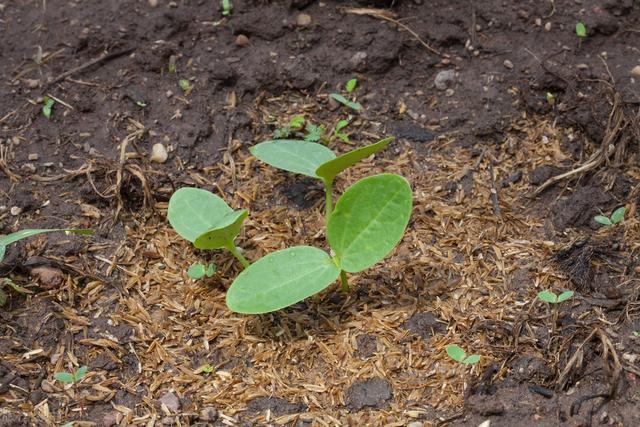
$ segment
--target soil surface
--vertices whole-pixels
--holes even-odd
[[[395,426],[512,426],[526,422],[538,426],[640,426],[640,219],[636,213],[640,195],[640,4],[631,0],[531,1],[267,1],[231,0],[232,12],[225,17],[218,0],[67,1],[0,1],[0,235],[26,228],[93,228],[94,236],[45,235],[9,245],[0,273],[29,291],[24,295],[11,292],[0,314],[0,426],[116,426],[190,425]],[[387,149],[339,176],[336,193],[364,176],[385,171],[405,175],[414,189],[414,213],[402,243],[383,263],[352,277],[349,295],[335,287],[282,311],[262,316],[239,316],[225,308],[225,291],[241,268],[227,253],[196,251],[174,233],[166,221],[167,202],[177,187],[196,186],[215,192],[235,208],[248,208],[250,215],[237,242],[250,260],[297,243],[324,247],[322,188],[316,182],[266,167],[249,154],[251,145],[271,138],[296,115],[325,128],[331,149],[340,153],[392,134],[398,138]],[[198,283],[187,278],[186,267],[199,260],[218,264],[216,276]],[[463,366],[447,357],[446,345],[457,344],[482,358],[477,365]],[[573,298],[555,306],[536,300],[539,290],[575,291]],[[90,372],[77,384],[64,386],[53,375],[85,365]],[[592,219],[623,206],[626,210],[622,223],[603,227]],[[359,114],[332,101],[331,92],[350,96],[364,107]],[[348,143],[331,134],[336,122],[348,118]],[[353,95],[345,93],[345,81],[359,80]],[[585,23],[586,37],[576,35],[577,22]]]

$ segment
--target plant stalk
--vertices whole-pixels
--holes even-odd
[[[325,207],[325,219],[327,224],[333,210],[333,180],[323,180],[325,189],[325,200],[326,198]]]
[[[341,282],[341,288],[342,292],[347,293],[349,290],[348,280],[346,272],[342,270],[340,274]]]
[[[236,246],[232,243],[226,247],[242,265],[244,269],[245,268],[249,267],[250,265],[249,261],[242,255]]]

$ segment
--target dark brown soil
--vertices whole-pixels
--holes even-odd
[[[86,420],[100,425],[438,425],[477,426],[489,418],[492,427],[530,423],[537,426],[640,426],[638,383],[640,354],[639,281],[639,203],[640,5],[632,0],[533,1],[268,1],[232,0],[232,16],[224,19],[216,1],[0,1],[0,235],[26,228],[89,227],[97,231],[93,237],[48,235],[9,246],[0,273],[33,292],[27,296],[12,295],[0,312],[0,426],[55,425]],[[317,182],[269,170],[250,158],[247,150],[299,113],[330,128],[349,113],[331,104],[328,96],[357,76],[356,97],[365,109],[347,128],[353,146],[388,134],[399,140],[359,172],[391,170],[411,179],[417,200],[405,242],[389,262],[359,276],[352,295],[329,292],[272,315],[245,319],[227,311],[221,301],[238,267],[222,253],[200,254],[179,241],[165,223],[166,203],[175,189],[192,184],[214,191],[253,212],[242,243],[254,258],[293,242],[317,240],[317,210],[324,198]],[[221,273],[208,283],[188,286],[182,268],[197,258],[215,260]],[[480,365],[466,370],[447,359],[443,346],[456,341],[483,355]],[[555,314],[534,298],[546,286],[577,291]],[[85,364],[91,373],[77,388],[63,389],[52,374]],[[592,217],[626,205],[624,224],[602,229]],[[534,190],[552,178],[595,160],[602,160],[534,195]],[[169,153],[166,163],[150,161],[153,144],[163,144]],[[50,120],[41,113],[44,96],[56,98]],[[192,372],[207,363],[216,368],[209,378]],[[361,175],[353,171],[338,184],[338,191]],[[578,20],[589,30],[586,39],[575,35]],[[382,7],[387,21],[361,7]],[[184,94],[178,80],[187,78],[192,89]],[[350,147],[331,141],[337,152]]]

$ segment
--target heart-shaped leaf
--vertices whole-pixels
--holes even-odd
[[[363,159],[383,149],[396,138],[390,137],[379,141],[376,143],[363,147],[357,149],[344,154],[334,159],[328,161],[319,166],[315,173],[318,176],[327,181],[331,181],[341,172],[354,165]]]
[[[356,102],[350,101],[342,95],[334,93],[330,95],[333,99],[346,106],[354,110],[358,111],[362,110],[362,105]]]
[[[218,224],[229,214],[233,211],[222,198],[208,191],[201,189],[189,187],[185,187],[176,191],[171,197],[168,208],[168,219],[171,225],[180,236],[189,241],[193,242],[201,235],[213,229],[216,229]]]
[[[335,252],[341,269],[352,273],[364,270],[382,260],[396,245],[401,239],[410,217],[412,206],[412,192],[409,184],[402,176],[391,174],[380,174],[365,178],[348,188],[337,202],[335,209],[329,218],[327,226],[327,239],[331,247]]]
[[[69,384],[74,382],[74,375],[70,373],[66,372],[59,372],[54,374],[54,379],[55,379],[66,384]]]
[[[541,301],[554,304],[558,302],[558,298],[556,294],[551,291],[542,291],[538,293],[538,297]]]
[[[199,249],[209,249],[228,248],[232,245],[235,238],[239,233],[243,222],[248,214],[247,210],[243,209],[227,213],[209,230],[197,237],[194,242],[194,246]]]
[[[564,291],[566,292],[562,292],[557,298],[557,302],[560,303],[570,298],[574,295],[574,292],[572,291]]]
[[[460,347],[459,346],[454,344],[449,344],[451,345],[447,345],[446,350],[447,354],[454,360],[460,362],[461,362],[465,359],[466,355],[465,351]]]
[[[307,246],[298,246],[270,253],[252,264],[238,275],[227,292],[226,301],[228,307],[235,312],[247,314],[258,314],[270,312],[289,306],[321,291],[327,287],[339,277],[340,270],[327,253],[320,249]]]
[[[74,376],[76,382],[80,381],[86,374],[88,370],[88,368],[87,366],[83,366],[79,368],[78,368],[75,373]]]
[[[598,215],[594,217],[594,220],[599,223],[605,225],[612,225],[612,222],[608,217],[600,215]]]
[[[260,143],[252,147],[250,151],[256,157],[262,161],[274,167],[288,171],[305,175],[314,178],[320,178],[316,174],[317,168],[324,163],[335,158],[335,154],[328,148],[323,145],[314,142],[291,140],[274,140]]]
[[[610,219],[613,224],[617,224],[617,223],[621,222],[624,217],[625,211],[625,207],[621,207],[617,209],[611,214],[611,215]]]

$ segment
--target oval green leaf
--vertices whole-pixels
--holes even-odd
[[[554,304],[558,302],[558,298],[556,294],[550,291],[542,291],[538,293],[538,297],[541,301],[550,303]]]
[[[606,225],[612,225],[612,222],[608,217],[600,215],[598,215],[594,217],[594,221],[601,224]]]
[[[171,197],[168,208],[168,219],[171,225],[180,236],[189,241],[193,242],[201,235],[213,229],[218,228],[216,226],[225,216],[233,211],[222,198],[208,191],[201,189],[189,187],[185,187],[176,191]]]
[[[275,311],[291,305],[319,292],[326,288],[338,278],[340,270],[327,253],[320,249],[307,246],[298,246],[271,253],[260,259],[241,272],[233,282],[227,293],[226,300],[227,305],[233,312],[248,314],[260,314]]]
[[[88,368],[87,366],[83,366],[79,368],[78,368],[75,373],[74,375],[75,379],[76,382],[80,381],[87,373],[88,372]]]
[[[557,298],[557,302],[560,303],[572,297],[573,297],[574,293],[573,291],[564,291],[566,292],[562,292]]]
[[[274,140],[260,143],[254,146],[250,149],[251,153],[260,160],[274,167],[288,171],[305,175],[314,178],[321,178],[315,174],[318,167],[326,162],[335,158],[335,154],[328,148],[323,145],[316,143],[307,141],[287,140]]]
[[[316,175],[327,181],[332,181],[336,175],[359,162],[361,160],[383,149],[396,138],[390,137],[367,146],[359,148],[344,154],[334,159],[328,161],[319,166],[315,172]]]
[[[187,275],[192,279],[197,280],[205,276],[206,270],[204,265],[200,263],[198,263],[190,266],[187,271]]]
[[[70,373],[66,372],[59,372],[54,374],[54,379],[58,381],[62,382],[66,384],[69,384],[74,382],[74,375]]]
[[[240,231],[242,224],[248,213],[246,209],[242,209],[230,212],[222,217],[212,228],[199,236],[193,242],[195,247],[199,249],[210,249],[227,248],[233,244],[233,241]]]
[[[446,346],[446,351],[450,358],[451,358],[456,361],[461,362],[465,359],[466,355],[465,351],[460,347],[459,346],[454,344],[451,344]]]
[[[327,223],[327,239],[331,247],[335,252],[342,270],[353,273],[361,271],[377,263],[390,253],[402,237],[411,215],[412,203],[412,192],[409,184],[402,176],[391,174],[380,174],[363,179],[347,189],[337,202],[336,206]]]
[[[611,222],[614,224],[621,222],[624,217],[625,211],[625,207],[620,207],[613,212],[610,218]]]
[[[586,37],[587,33],[585,25],[581,22],[577,22],[575,30],[576,30],[576,34],[577,36],[582,38]]]
[[[477,363],[480,359],[480,355],[475,354],[467,357],[463,360],[462,361],[463,364],[473,364]]]
[[[342,104],[356,111],[358,111],[362,110],[362,105],[356,102],[350,101],[342,95],[334,93],[330,95],[333,99]]]

